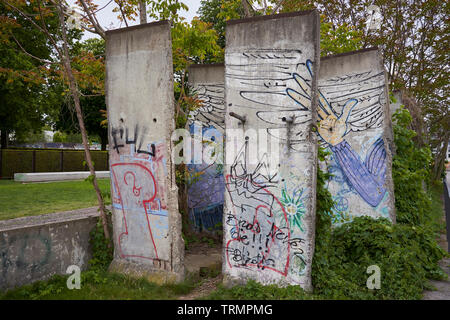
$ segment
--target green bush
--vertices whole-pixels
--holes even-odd
[[[245,285],[239,286],[235,286],[231,288],[226,288],[222,285],[219,285],[219,289],[207,296],[206,299],[219,300],[301,300],[311,298],[300,286],[293,285],[281,288],[276,285],[262,285],[253,280],[249,280]]]
[[[438,279],[444,275],[437,262],[446,254],[437,244],[432,226],[433,222],[430,197],[423,187],[423,181],[428,181],[431,156],[428,148],[416,149],[411,139],[415,133],[408,128],[411,118],[407,110],[401,109],[395,115],[394,136],[397,153],[394,158],[393,173],[397,214],[397,224],[393,225],[388,219],[375,219],[368,217],[359,217],[350,222],[334,228],[331,227],[333,201],[325,186],[327,174],[318,169],[317,190],[316,244],[312,270],[312,278],[316,296],[331,299],[420,299],[423,290],[427,287],[427,278]],[[377,265],[381,271],[381,290],[367,290],[366,282],[369,275],[366,271],[370,265]]]
[[[431,198],[424,188],[424,185],[429,184],[431,173],[431,163],[432,159],[431,150],[427,147],[421,148],[417,148],[411,139],[417,134],[408,127],[412,119],[408,111],[401,107],[393,116],[395,124],[393,129],[396,149],[396,153],[393,159],[393,168],[392,173],[394,182],[397,223],[406,223],[416,225],[424,225],[431,220],[430,214],[431,210]]]
[[[399,224],[394,225],[387,219],[375,219],[368,217],[357,217],[350,223],[344,224],[332,230],[325,230],[327,240],[326,244],[322,243],[316,250],[313,267],[313,282],[315,289],[315,294],[332,299],[420,299],[423,290],[427,287],[427,278],[440,279],[443,274],[437,263],[444,256],[444,252],[437,244],[432,233],[422,227]],[[365,272],[370,265],[377,265],[381,271],[381,289],[377,290],[367,289],[366,282],[369,275]],[[324,232],[323,228],[317,232]]]

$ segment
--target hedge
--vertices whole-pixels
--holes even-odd
[[[87,165],[84,164],[84,150],[45,149],[4,149],[0,151],[0,178],[13,178],[15,173],[45,172],[78,171],[88,171]],[[91,150],[91,154],[95,169],[98,171],[104,171],[109,170],[108,165],[108,151],[103,151]]]

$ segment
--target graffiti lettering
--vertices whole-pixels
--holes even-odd
[[[167,251],[163,257],[158,248],[168,236],[168,217],[165,182],[165,144],[152,143],[154,155],[142,157],[130,149],[128,154],[119,155],[114,152],[115,156],[111,157],[111,171],[113,183],[113,207],[122,211],[122,231],[118,237],[118,247],[121,257],[140,258],[154,260],[168,260]],[[125,144],[135,144],[136,139],[125,138]]]
[[[156,152],[155,151],[155,145],[153,144],[150,145],[151,151],[143,149],[144,136],[148,130],[144,127],[143,131],[139,136],[139,126],[135,125],[133,133],[133,136],[131,136],[128,128],[125,128],[125,139],[124,136],[124,131],[123,127],[117,128],[112,127],[111,133],[113,140],[113,149],[116,150],[117,154],[120,154],[120,148],[122,148],[126,145],[134,145],[134,153],[146,154],[151,156],[155,156]],[[122,141],[122,143],[119,142]]]
[[[227,244],[226,249],[229,267],[255,267],[262,270],[268,269],[286,276],[289,266],[289,246],[285,240],[290,238],[290,230],[286,225],[288,224],[286,212],[277,198],[268,190],[273,182],[273,178],[262,179],[267,176],[258,171],[266,166],[259,163],[251,174],[247,172],[246,157],[248,146],[247,140],[231,168],[232,174],[226,176],[226,187],[232,201],[234,213],[227,214],[226,224],[232,226],[231,237]],[[281,222],[285,226],[280,226]]]

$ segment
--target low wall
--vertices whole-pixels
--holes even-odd
[[[91,255],[89,241],[89,233],[95,226],[99,214],[96,207],[82,209],[58,213],[0,221],[0,291],[31,283],[35,281],[47,279],[56,274],[65,274],[69,265],[78,265],[82,270],[86,268]]]
[[[40,182],[55,181],[78,180],[86,179],[90,175],[90,171],[81,171],[77,172],[56,172],[34,173],[14,173],[14,180],[20,182]],[[96,178],[109,178],[110,176],[109,171],[96,171]]]

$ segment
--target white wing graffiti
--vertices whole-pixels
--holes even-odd
[[[253,110],[256,116],[261,122],[261,127],[267,128],[267,133],[285,142],[289,129],[290,143],[291,147],[295,149],[295,145],[307,139],[307,124],[311,121],[310,101],[305,99],[302,104],[290,98],[288,94],[288,88],[293,87],[295,83],[294,74],[299,73],[304,74],[306,70],[301,50],[287,49],[278,50],[272,49],[261,49],[259,50],[247,50],[243,52],[230,53],[225,74],[227,86],[235,89],[240,95],[232,99],[235,100],[234,107]],[[291,117],[293,121],[288,130],[286,120]]]
[[[197,94],[198,99],[202,101],[202,106],[194,110],[189,113],[189,122],[198,121],[207,127],[212,126],[219,130],[223,132],[224,128],[224,117],[225,113],[224,94],[224,84],[199,84],[194,87]]]

